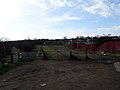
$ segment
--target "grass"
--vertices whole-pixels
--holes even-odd
[[[107,57],[105,56],[109,57],[114,58],[120,58],[120,52],[119,54],[117,53],[108,53],[110,52],[105,53],[105,55],[99,52],[97,52],[96,55]]]
[[[120,54],[108,53],[105,54],[108,56],[113,57],[120,58]]]
[[[59,59],[57,60],[62,59],[66,59],[66,56],[63,54],[59,52],[61,51],[58,51],[58,48],[55,44],[55,48],[53,44],[53,46],[51,45],[46,45],[48,46],[43,46],[43,50],[44,50],[48,59]]]
[[[25,63],[27,62],[22,62],[20,61],[14,64],[12,64],[4,65],[0,66],[0,75],[1,75],[7,72],[7,71],[11,71],[10,70],[19,66],[27,64]]]
[[[70,51],[72,52],[72,56],[73,55],[80,60],[85,60],[86,54],[86,52],[84,51],[80,51],[80,49],[76,48],[63,46],[59,45],[46,45],[42,46],[45,52],[48,59],[61,60],[61,59],[64,60],[70,59]],[[101,55],[101,53],[96,53],[98,52],[94,53],[88,53],[88,57],[92,59],[93,57],[93,59],[97,59],[105,57],[106,58],[110,57],[115,58],[113,57],[120,58],[120,54],[118,54],[106,53],[106,55]],[[42,47],[40,46],[38,46],[38,49]]]
[[[68,47],[59,45],[46,45],[42,46],[42,47],[45,52],[48,59],[62,60],[60,59],[65,60],[70,58],[70,51],[72,51],[72,54],[80,59],[84,59],[85,57],[85,53],[84,52],[80,52],[80,50],[75,48]],[[37,49],[40,50],[41,46],[37,46]]]

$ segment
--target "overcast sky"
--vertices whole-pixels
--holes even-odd
[[[47,39],[62,38],[65,36],[68,38],[72,38],[78,36],[93,36],[106,34],[116,35],[120,35],[120,0],[0,0],[0,37],[6,37],[10,39],[11,40],[19,40],[26,39],[29,37],[31,39],[37,38],[38,39],[43,39],[41,38]]]

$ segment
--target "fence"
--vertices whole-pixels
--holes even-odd
[[[82,55],[85,53],[82,53],[76,50],[71,49],[67,47],[61,46],[54,46],[56,45],[52,46],[48,45],[50,46],[43,46],[42,48],[44,55],[43,53],[44,59],[53,60],[68,60],[72,59],[76,60],[80,60],[81,58],[84,59],[85,57],[84,56],[86,55]]]
[[[24,61],[35,60],[37,57],[37,53],[35,52],[23,52],[19,53],[11,54],[11,62],[14,63],[18,62],[19,61]]]
[[[106,52],[115,53],[119,53],[120,51],[120,41],[109,41],[107,42],[106,42],[100,45],[101,46],[97,46],[94,44],[82,44],[78,43],[77,42],[76,47],[83,51],[85,51],[87,49],[88,52],[100,52],[98,51]]]
[[[102,54],[98,53],[90,53],[86,51],[82,52],[78,49],[76,48],[72,48],[63,46],[59,46],[51,45],[53,46],[48,45],[44,46],[43,45],[42,49],[44,53],[44,55],[43,53],[44,59],[51,60],[76,60],[85,61],[83,60],[88,61],[88,60],[92,62],[104,63],[108,63],[108,61],[114,62],[116,61],[120,61],[119,58],[120,57],[112,57],[110,56],[106,53],[100,53]]]

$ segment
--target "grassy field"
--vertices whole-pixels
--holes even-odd
[[[48,59],[64,60],[69,59],[70,59],[70,51],[71,51],[73,55],[80,59],[84,59],[85,57],[85,53],[84,52],[80,52],[78,49],[74,48],[67,47],[59,45],[46,45],[42,46],[42,47],[45,52]],[[37,49],[40,50],[41,46],[37,46]]]
[[[60,60],[61,59],[68,59],[69,57],[69,51],[64,48],[62,47],[64,46],[60,46],[54,45],[55,46],[51,45],[47,45],[49,46],[43,46],[43,50],[44,50],[48,59],[56,59]]]
[[[87,60],[85,59],[86,55],[85,57],[85,52],[81,52],[79,49],[75,48],[68,47],[59,45],[43,45],[42,47],[45,52],[47,59],[52,60],[69,60],[70,58],[70,51],[71,51],[73,56],[78,59],[76,59],[76,60]],[[89,57],[91,61],[96,62],[107,63],[107,61],[111,61],[114,62],[119,61],[120,55],[120,54],[110,54],[106,53],[106,55],[102,55],[101,53],[88,53],[88,57]],[[41,46],[37,46],[36,50],[40,50],[41,48]],[[73,58],[74,61],[75,59]]]

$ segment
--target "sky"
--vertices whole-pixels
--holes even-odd
[[[98,35],[102,36],[103,34],[107,35],[110,34],[113,36],[120,36],[120,0],[0,0],[0,38],[2,37],[6,37],[10,39],[10,40],[14,40],[33,39],[61,39],[66,36],[68,38],[73,38],[79,36],[98,36]]]

